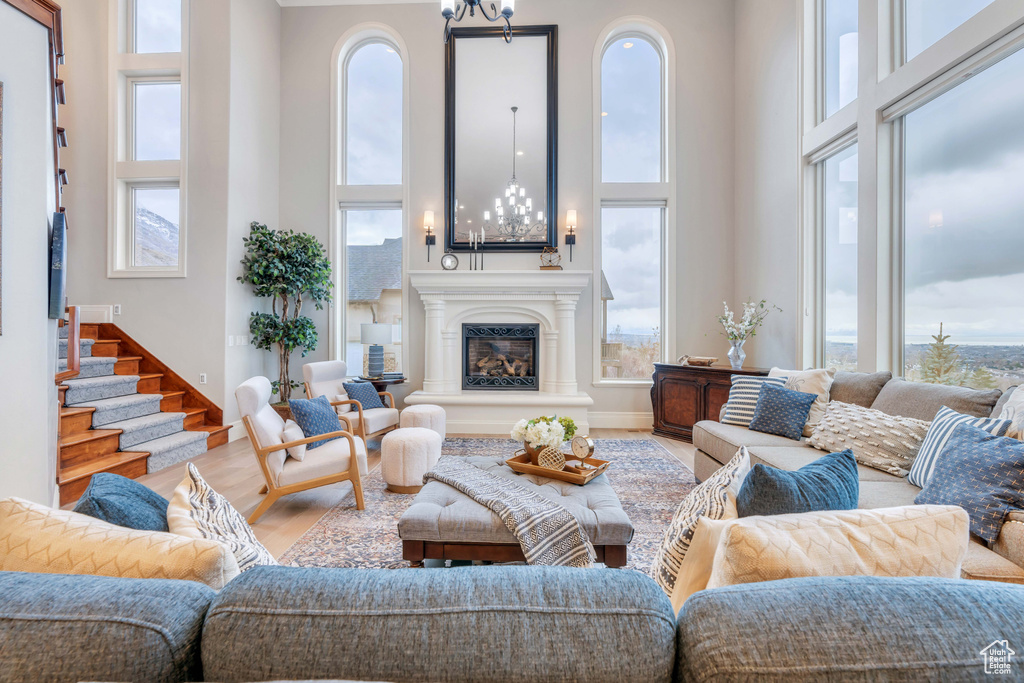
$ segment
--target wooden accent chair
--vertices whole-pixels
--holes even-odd
[[[347,378],[347,364],[343,361],[323,361],[303,365],[304,386],[308,399],[325,396],[337,410],[340,417],[354,421],[355,433],[359,434],[365,441],[370,437],[379,435],[398,428],[400,421],[400,415],[393,395],[389,392],[378,392],[386,407],[364,410],[359,402],[349,399],[343,384]]]
[[[361,479],[368,472],[366,448],[363,439],[351,433],[351,423],[346,419],[349,429],[287,442],[283,438],[285,422],[269,403],[272,390],[270,381],[262,376],[249,379],[236,389],[235,395],[242,419],[266,482],[260,493],[268,494],[247,519],[252,524],[277,500],[284,495],[345,481],[352,481],[358,510],[364,510],[364,502]],[[286,449],[333,437],[338,437],[316,448],[307,449],[301,461],[287,455]]]

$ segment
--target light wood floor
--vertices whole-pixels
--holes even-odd
[[[351,483],[345,482],[318,489],[289,495],[276,502],[253,526],[256,536],[276,558],[286,550],[328,511],[342,500],[351,490]],[[257,494],[264,482],[248,439],[244,438],[216,448],[192,460],[205,480],[217,491],[224,496],[244,515],[249,515],[263,497]],[[695,451],[692,445],[652,435],[649,430],[594,429],[590,435],[600,439],[653,439],[661,444],[692,471]],[[186,463],[180,463],[158,472],[146,475],[137,480],[168,498],[185,476]],[[371,471],[380,465],[379,442],[370,440],[369,449],[369,466]],[[365,511],[372,515],[372,508]]]

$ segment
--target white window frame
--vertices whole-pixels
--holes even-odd
[[[108,87],[108,243],[107,278],[182,278],[187,276],[187,183],[188,117],[188,61],[190,0],[182,0],[182,48],[180,52],[166,53],[134,53],[134,0],[108,0],[108,17],[111,28],[108,46],[110,69]],[[179,82],[181,89],[181,114],[180,151],[178,160],[138,161],[134,160],[134,85],[138,82]],[[157,187],[177,187],[179,191],[179,237],[177,266],[170,267],[134,266],[134,217],[132,211],[132,188],[144,186]]]
[[[409,52],[404,41],[394,29],[382,23],[363,23],[350,29],[337,41],[331,57],[330,125],[329,140],[331,159],[329,172],[330,224],[328,248],[332,263],[333,301],[329,304],[328,351],[330,360],[345,360],[347,318],[347,230],[343,216],[345,211],[388,210],[400,209],[402,213],[402,293],[401,368],[408,373],[409,330],[405,322],[409,318],[410,297],[408,284],[410,239],[409,214],[410,77]],[[346,178],[347,164],[347,74],[351,57],[361,48],[374,43],[387,45],[396,52],[403,65],[402,144],[402,183],[395,185],[349,185]],[[361,373],[362,368],[349,368],[349,373]]]
[[[662,209],[662,250],[660,255],[661,289],[660,343],[661,356],[656,363],[674,359],[676,331],[676,194],[676,120],[675,51],[668,29],[645,16],[622,17],[608,25],[601,33],[596,44],[593,59],[593,137],[594,193],[593,220],[594,225],[593,256],[594,267],[592,348],[593,386],[651,386],[652,378],[602,378],[601,347],[603,315],[601,297],[602,245],[602,209],[609,208],[658,207]],[[602,69],[604,56],[608,48],[617,41],[630,37],[645,40],[655,48],[661,59],[662,108],[661,115],[661,181],[649,183],[603,183],[602,122]]]
[[[801,307],[803,315],[799,316],[799,367],[821,365],[824,347],[823,254],[820,247],[821,203],[816,165],[856,137],[859,146],[858,231],[858,364],[861,371],[888,370],[903,375],[903,117],[970,77],[1024,47],[1024,8],[1018,0],[996,0],[908,62],[904,62],[903,33],[904,0],[859,0],[859,83],[857,99],[829,118],[818,123],[818,103],[823,96],[821,79],[822,55],[820,25],[824,0],[804,0],[800,65],[801,69],[802,191],[799,262]]]

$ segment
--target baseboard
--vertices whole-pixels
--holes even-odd
[[[651,429],[653,425],[653,414],[649,412],[605,412],[589,411],[589,418],[591,429]]]
[[[228,441],[231,442],[241,439],[246,438],[247,436],[244,426],[241,420],[239,420],[229,424],[230,429],[228,435]]]

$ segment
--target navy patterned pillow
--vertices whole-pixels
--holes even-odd
[[[1016,509],[1024,509],[1024,443],[1012,438],[996,436],[979,427],[961,423],[952,432],[937,458],[930,479],[914,501],[918,504],[941,504],[956,505],[965,509],[970,516],[970,531],[991,544],[998,538],[1007,513]]]
[[[370,382],[354,382],[352,383],[344,383],[343,386],[349,399],[358,401],[364,410],[385,407],[375,387]]]
[[[817,398],[815,393],[800,392],[764,382],[760,390],[753,417],[749,425],[750,430],[787,437],[794,440],[800,440],[812,405]]]
[[[322,396],[312,399],[293,399],[288,402],[294,419],[306,438],[343,430],[338,416],[327,397]],[[307,445],[307,449],[314,449],[338,437],[333,437],[313,442]]]

